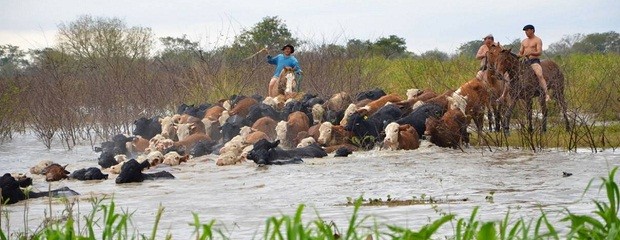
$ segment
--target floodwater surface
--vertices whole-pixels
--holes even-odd
[[[597,153],[587,151],[567,152],[560,150],[548,150],[537,153],[519,150],[496,149],[492,152],[471,148],[462,151],[436,147],[424,142],[418,151],[380,151],[356,152],[345,158],[326,157],[321,159],[305,159],[303,164],[259,168],[252,162],[231,166],[216,166],[213,155],[193,159],[179,166],[155,168],[147,171],[168,171],[177,177],[173,180],[160,180],[118,185],[114,181],[116,174],[104,181],[89,181],[65,180],[51,184],[52,189],[66,186],[80,193],[78,204],[82,216],[91,208],[87,198],[113,196],[117,207],[133,212],[132,223],[140,232],[149,235],[155,219],[155,215],[160,204],[165,207],[158,231],[160,237],[170,233],[174,239],[191,239],[194,228],[189,224],[193,222],[192,213],[196,213],[204,224],[215,218],[217,225],[232,239],[262,238],[267,218],[284,214],[293,215],[299,204],[306,204],[303,216],[305,223],[317,219],[317,212],[324,221],[332,221],[344,232],[353,211],[353,206],[346,206],[347,198],[375,198],[404,200],[433,197],[439,203],[396,206],[362,206],[359,215],[370,216],[382,224],[390,224],[417,229],[447,213],[456,214],[458,218],[468,218],[476,205],[480,207],[478,214],[480,220],[502,220],[509,209],[514,219],[522,217],[527,220],[537,217],[543,209],[556,228],[569,225],[558,220],[564,216],[563,209],[585,214],[594,211],[593,199],[605,199],[604,191],[599,193],[600,177],[607,177],[609,170],[620,165],[620,153],[609,150]],[[11,140],[0,145],[0,172],[16,172],[27,173],[29,168],[41,160],[50,160],[67,166],[69,171],[96,166],[98,154],[92,151],[90,146],[76,146],[71,152],[58,145],[47,151],[32,134],[17,135]],[[31,230],[36,229],[49,211],[48,197],[28,201],[28,225]],[[25,203],[21,202],[7,207],[11,232],[23,232],[24,224],[23,214]],[[34,176],[34,190],[48,190],[48,185],[42,176]],[[52,203],[53,212],[57,217],[65,207],[57,198]],[[441,238],[454,232],[448,223],[435,237]],[[6,230],[6,220],[3,212],[2,230]],[[373,226],[374,220],[367,220],[363,226]],[[588,184],[593,178],[592,187],[583,194]],[[565,178],[562,172],[573,173]]]

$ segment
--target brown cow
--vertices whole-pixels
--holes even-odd
[[[70,174],[71,173],[65,170],[65,169],[67,165],[64,166],[64,167],[58,164],[54,163],[46,167],[42,172],[43,175],[44,173],[46,177],[46,181],[50,182],[51,181],[57,181],[68,178],[68,174]]]
[[[436,93],[430,89],[422,90],[423,91],[418,90],[416,94],[411,94],[410,88],[407,93],[409,99],[394,103],[402,110],[403,116],[409,115],[413,110],[413,107],[417,102],[422,101],[426,101],[435,97],[438,97]]]
[[[296,137],[299,132],[304,131],[309,131],[309,118],[305,113],[298,111],[291,113],[288,117],[288,121],[282,121],[278,123],[276,127],[276,139],[282,140],[281,141],[285,147],[293,147],[297,144],[293,144]]]
[[[426,124],[425,135],[430,136],[430,141],[440,147],[446,147],[459,148],[463,142],[468,143],[469,139],[467,132],[466,118],[462,111],[458,109],[452,109],[447,112],[439,119],[432,117],[426,118]]]
[[[220,117],[221,116],[223,111],[225,111],[225,108],[221,106],[217,105],[215,105],[210,108],[206,110],[204,117],[205,118],[210,120],[211,121],[217,121]]]
[[[211,141],[210,137],[204,133],[195,133],[188,136],[182,140],[173,143],[174,148],[175,147],[181,147],[181,146],[185,148],[185,150],[189,151],[193,145],[197,143],[199,141],[205,140],[206,141]]]
[[[350,143],[350,140],[353,135],[351,131],[345,131],[344,126],[338,125],[334,125],[329,122],[325,122],[320,125],[319,130],[319,136],[316,141],[321,145],[324,146],[341,145],[340,144]]]
[[[452,94],[451,100],[455,101],[459,101],[466,100],[466,105],[464,109],[461,109],[465,114],[468,120],[467,125],[473,119],[477,129],[478,133],[482,132],[483,128],[484,115],[487,108],[491,109],[489,102],[490,97],[484,82],[478,80],[474,78],[464,84]]]
[[[380,97],[379,99],[378,99],[371,102],[360,108],[355,112],[357,112],[364,116],[369,116],[373,114],[389,102],[398,102],[402,101],[402,98],[396,94],[391,94]]]
[[[229,112],[229,116],[238,115],[244,117],[246,117],[249,112],[251,106],[252,106],[259,103],[256,99],[250,97],[246,97],[238,102]]]
[[[276,139],[277,136],[276,131],[277,122],[271,118],[266,116],[260,118],[253,123],[252,128],[258,131],[264,132],[271,139]]]
[[[396,122],[392,122],[386,126],[385,131],[386,136],[384,140],[384,146],[392,150],[397,150],[401,149],[406,150],[411,150],[419,148],[419,137],[415,128],[408,124],[400,125]]]

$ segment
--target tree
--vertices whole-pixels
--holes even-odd
[[[483,40],[475,40],[462,44],[458,49],[458,55],[464,56],[471,57],[473,58],[477,53],[481,45],[483,45]]]
[[[9,44],[10,45],[0,45],[0,75],[4,76],[11,75],[17,71],[21,70],[29,65],[29,63],[26,59],[26,55],[24,51],[20,50],[18,46],[14,46]]]
[[[620,53],[620,34],[613,31],[609,31],[611,32],[589,34],[580,41],[576,43],[572,47],[574,51],[582,53],[609,53],[611,52]]]
[[[189,61],[194,57],[198,56],[199,52],[199,43],[189,40],[185,34],[181,38],[173,37],[164,37],[159,39],[164,47],[164,49],[159,53],[157,57],[161,59],[174,59],[182,61]]]
[[[565,35],[560,41],[550,44],[546,53],[553,56],[556,55],[565,55],[570,53],[574,50],[572,49],[574,45],[574,44],[583,40],[584,36],[583,34],[576,34],[572,35]]]
[[[248,30],[245,30],[235,38],[232,48],[243,56],[248,55],[261,49],[266,46],[270,48],[275,48],[279,49],[286,44],[290,44],[296,47],[303,42],[292,36],[292,35],[285,23],[276,16],[268,16]]]
[[[406,43],[404,38],[401,38],[395,35],[391,35],[387,38],[383,37],[378,39],[372,46],[373,52],[382,55],[387,58],[391,58],[403,56],[406,54]]]
[[[359,39],[351,39],[347,42],[346,47],[347,53],[352,57],[359,57],[369,53],[373,45],[369,40],[363,41]]]
[[[441,61],[445,61],[449,59],[449,55],[448,54],[437,49],[433,49],[435,50],[432,50],[422,53],[420,57],[424,59],[429,59]]]
[[[82,58],[94,59],[99,58],[103,58],[108,59],[118,57],[122,57],[132,59],[148,57],[152,48],[153,40],[153,36],[150,28],[138,27],[127,27],[123,21],[117,18],[94,18],[88,15],[80,17],[76,20],[67,24],[60,24],[58,36],[59,40],[59,47],[69,54]]]

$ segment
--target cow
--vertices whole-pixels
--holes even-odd
[[[397,102],[403,101],[402,100],[398,95],[394,94],[390,94],[380,97],[380,98],[369,103],[362,107],[357,109],[356,111],[364,116],[369,116],[373,114],[388,103]]]
[[[85,168],[73,171],[70,175],[69,178],[83,181],[90,180],[101,180],[108,179],[108,174],[103,174],[100,169],[93,167],[89,167],[91,168]]]
[[[247,98],[247,97],[237,102],[234,106],[229,112],[230,116],[238,115],[242,117],[246,117],[248,114],[251,106],[258,104],[257,100],[253,98]]]
[[[2,189],[0,203],[13,204],[26,199],[33,198],[45,197],[50,196],[54,197],[65,196],[75,196],[80,194],[72,190],[67,187],[65,187],[47,192],[31,192],[27,195],[22,191],[20,187],[26,187],[24,183],[17,180],[10,174],[6,172],[0,179],[0,189]]]
[[[460,148],[462,143],[468,143],[469,139],[467,131],[467,120],[461,109],[452,109],[447,112],[439,119],[432,117],[426,118],[426,126],[425,135],[431,139],[429,141],[440,147]]]
[[[277,139],[281,140],[286,147],[293,147],[297,144],[293,144],[296,137],[299,132],[304,131],[309,131],[309,118],[305,113],[298,111],[291,113],[288,117],[288,121],[283,121],[279,122],[276,126],[276,131]]]
[[[129,183],[134,182],[143,182],[144,180],[165,179],[174,179],[175,177],[167,171],[163,171],[155,173],[142,173],[143,170],[150,167],[150,164],[146,161],[139,163],[134,159],[130,159],[123,164],[122,168],[120,173],[115,180],[116,185],[117,184]]]
[[[45,175],[46,177],[46,181],[50,182],[53,181],[60,181],[60,180],[68,178],[68,174],[70,174],[70,172],[66,170],[66,166],[62,166],[54,163],[46,167],[41,173]]]
[[[411,150],[419,148],[419,136],[415,128],[408,124],[400,125],[396,122],[392,122],[386,126],[385,131],[386,136],[384,140],[384,146],[391,150]]]
[[[276,139],[277,135],[276,130],[277,122],[273,119],[270,117],[267,116],[260,118],[253,123],[251,128],[265,133],[271,139]]]
[[[414,127],[419,137],[420,136],[424,136],[426,120],[429,117],[433,117],[440,118],[445,112],[444,108],[436,104],[430,103],[424,103],[412,111],[411,113],[404,117],[399,119],[395,122],[399,124],[399,125],[403,125],[408,124]]]
[[[380,98],[381,97],[386,95],[386,93],[381,89],[376,88],[376,89],[371,90],[363,92],[356,94],[356,101],[361,101],[365,99],[376,100]]]
[[[151,138],[158,134],[162,133],[162,127],[159,121],[159,117],[153,117],[149,119],[145,118],[146,117],[142,117],[134,121],[134,123],[135,127],[133,131],[133,135],[137,135],[141,136],[146,139],[150,139]]]
[[[280,145],[280,141],[270,142],[266,140],[261,140],[253,145],[253,149],[247,154],[247,159],[252,160],[257,164],[262,165],[277,164],[278,160],[290,160],[290,159],[307,157],[312,158],[319,158],[327,156],[327,153],[321,147],[316,144],[313,144],[303,148],[296,148],[288,150],[284,150],[276,146]],[[300,161],[294,161],[296,163]]]
[[[353,136],[357,137],[361,146],[364,148],[369,149],[373,147],[375,142],[383,140],[382,131],[388,123],[395,121],[401,117],[402,112],[395,104],[390,104],[381,108],[381,109],[371,116],[366,118],[361,114],[356,112],[352,114],[344,129],[353,133]]]

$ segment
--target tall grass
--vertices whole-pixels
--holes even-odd
[[[483,239],[493,240],[524,239],[620,239],[620,221],[618,214],[620,207],[620,192],[616,180],[617,166],[609,172],[608,178],[602,178],[600,189],[605,192],[608,201],[593,200],[595,209],[592,215],[575,214],[567,209],[563,212],[567,215],[560,221],[569,223],[569,230],[565,235],[561,235],[542,209],[539,218],[513,220],[508,210],[503,219],[496,221],[480,221],[477,216],[479,207],[475,207],[467,218],[458,218],[453,214],[442,214],[441,217],[417,229],[379,223],[369,223],[370,216],[361,217],[359,213],[363,198],[356,199],[346,230],[340,231],[334,222],[328,221],[318,216],[317,220],[305,221],[302,216],[305,205],[299,205],[294,214],[270,217],[266,221],[262,238],[271,240],[294,239],[436,239],[439,229],[453,229],[450,239],[460,240]],[[118,211],[113,199],[106,203],[103,199],[92,199],[93,210],[84,217],[86,223],[82,229],[76,228],[76,221],[73,214],[68,214],[63,222],[58,221],[46,224],[44,228],[29,235],[15,234],[28,239],[156,239],[159,223],[165,209],[160,206],[155,217],[154,225],[149,236],[140,233],[130,225],[132,214]],[[226,231],[216,226],[214,220],[202,224],[197,213],[193,213],[193,222],[189,223],[194,229],[193,236],[197,239],[230,239]],[[12,233],[0,227],[0,240],[9,239]],[[167,233],[165,239],[172,239],[171,235]],[[585,191],[591,186],[591,180]]]

